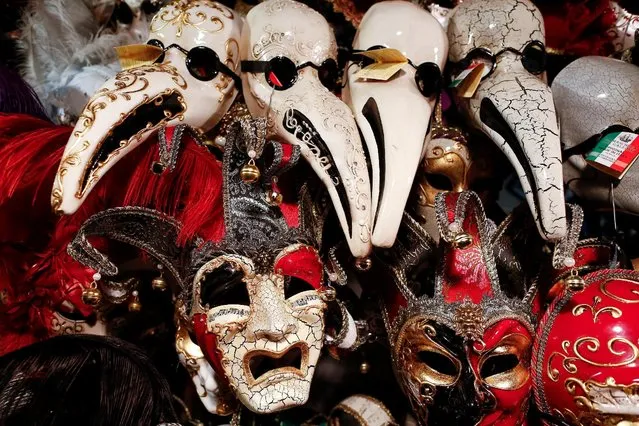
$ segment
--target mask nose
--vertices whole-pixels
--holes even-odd
[[[491,410],[495,407],[496,401],[494,396],[484,385],[479,379],[475,380],[476,399],[476,403],[477,407],[481,412],[485,412]]]
[[[280,341],[288,335],[297,332],[297,322],[284,298],[284,277],[277,275],[273,275],[263,276],[257,275],[254,279],[248,282],[251,305],[251,314],[247,323],[247,341],[254,342],[260,339],[264,339],[276,342]]]

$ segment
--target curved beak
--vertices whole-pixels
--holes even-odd
[[[66,147],[54,181],[51,204],[57,214],[71,214],[75,212],[105,173],[122,158],[141,144],[155,131],[162,126],[183,121],[195,127],[209,128],[219,120],[234,97],[227,96],[225,102],[214,103],[217,109],[200,108],[196,103],[207,99],[198,94],[199,90],[191,81],[186,82],[180,69],[166,63],[139,66],[122,71],[105,83],[88,102],[80,116]],[[228,85],[227,94],[232,95],[236,93],[232,82]]]
[[[355,72],[351,66],[348,84],[344,94],[345,101],[350,105],[362,134],[370,160],[372,187],[372,208],[371,212],[372,232],[372,245],[380,247],[391,247],[394,243],[423,151],[435,102],[434,98],[429,100],[417,91],[412,72],[400,71],[400,75],[391,80],[383,82],[363,81],[357,80],[351,75]]]
[[[509,69],[500,72],[498,68],[495,73],[482,82],[470,103],[471,112],[474,119],[505,154],[516,170],[539,231],[544,239],[554,241],[566,236],[567,228],[563,184],[559,128],[551,91],[543,81],[523,70]]]
[[[302,154],[325,185],[332,201],[352,254],[356,257],[365,257],[371,252],[370,230],[370,216],[371,194],[366,160],[355,121],[349,107],[311,76],[301,79],[292,87],[284,92],[275,92],[273,103],[277,104],[274,98],[278,96],[277,105],[271,113],[277,127],[281,126],[279,133],[288,143],[300,145]]]

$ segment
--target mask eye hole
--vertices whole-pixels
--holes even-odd
[[[458,373],[458,369],[454,362],[443,354],[437,352],[429,351],[420,351],[417,355],[418,359],[429,367],[436,372],[443,375],[450,376],[456,376]]]
[[[452,182],[450,180],[447,176],[441,174],[425,173],[425,177],[430,186],[438,190],[443,191],[451,191],[453,188]]]
[[[499,374],[507,372],[513,369],[519,365],[519,360],[517,356],[513,354],[504,354],[502,355],[496,355],[492,356],[486,360],[482,366],[480,371],[481,377],[486,378]]]
[[[479,370],[480,376],[485,382],[490,387],[502,390],[513,390],[518,389],[525,385],[530,380],[529,365],[531,341],[530,338],[519,333],[515,333],[502,339],[498,346],[493,349],[482,358],[479,363]]]
[[[217,306],[233,304],[244,305],[249,305],[250,301],[248,292],[244,278],[244,271],[238,266],[230,262],[225,262],[204,276],[200,282],[200,305],[203,307],[208,306],[209,309]]]
[[[295,277],[286,277],[285,282],[285,298],[288,299],[296,295],[305,291],[314,290],[313,286],[305,281],[299,278]]]

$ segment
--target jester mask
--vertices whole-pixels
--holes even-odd
[[[399,382],[410,401],[419,423],[425,425],[525,425],[531,384],[529,369],[533,335],[532,303],[537,289],[522,271],[522,265],[512,254],[522,242],[522,229],[535,230],[531,220],[525,229],[520,222],[508,220],[497,230],[485,217],[479,198],[472,192],[438,194],[435,205],[440,233],[439,249],[418,223],[406,214],[395,246],[379,260],[393,282],[384,296],[383,312],[391,344],[394,369]]]
[[[176,315],[178,327],[176,345],[180,360],[190,373],[206,409],[217,414],[230,414],[236,400],[258,414],[270,413],[304,404],[308,398],[311,381],[325,339],[344,349],[355,342],[355,328],[349,314],[343,309],[345,329],[334,337],[326,336],[324,316],[330,297],[325,297],[323,264],[318,254],[321,222],[305,188],[294,187],[292,181],[286,179],[286,173],[300,157],[299,147],[265,140],[266,121],[244,119],[234,124],[227,138],[223,166],[223,216],[220,220],[220,238],[197,239],[180,248],[177,244],[180,223],[153,210],[131,207],[112,209],[93,216],[83,227],[70,249],[75,258],[108,276],[118,275],[117,267],[88,244],[87,236],[99,235],[126,242],[142,249],[163,265],[175,279],[177,298]],[[242,170],[251,159],[262,171],[262,181],[249,183],[242,179]]]

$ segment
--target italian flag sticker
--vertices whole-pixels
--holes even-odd
[[[586,160],[593,166],[604,172],[621,179],[625,173],[632,165],[639,155],[639,135],[628,132],[615,132],[606,135],[602,138],[591,152],[587,155]]]

